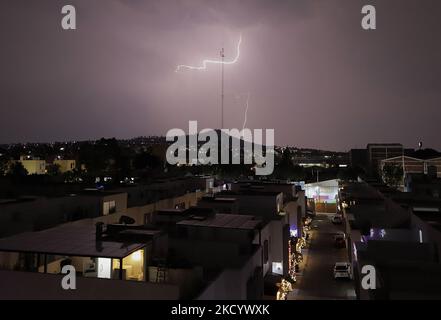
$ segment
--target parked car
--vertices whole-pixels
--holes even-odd
[[[342,216],[340,215],[334,215],[331,220],[333,224],[342,224],[343,220]]]
[[[338,262],[336,263],[335,263],[333,272],[334,274],[334,279],[352,279],[352,273],[351,264],[348,262]]]
[[[340,233],[334,236],[334,243],[335,247],[340,248],[345,248],[346,246],[346,237],[344,233]]]

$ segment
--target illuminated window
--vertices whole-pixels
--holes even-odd
[[[125,280],[140,281],[144,281],[145,277],[144,272],[144,249],[139,250],[134,252],[128,256],[123,259],[123,279]],[[113,278],[118,280],[120,269],[120,263],[118,259],[113,259],[112,270],[113,268]]]
[[[108,258],[99,258],[97,259],[98,267],[97,274],[98,278],[102,278],[109,279],[111,278],[111,271],[112,259]]]
[[[116,212],[116,203],[113,199],[112,201],[107,201],[103,203],[103,215],[108,215]]]
[[[277,274],[283,275],[283,266],[282,262],[273,262],[272,265],[272,273]]]

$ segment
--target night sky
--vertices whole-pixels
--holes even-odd
[[[244,118],[245,104],[248,91],[250,95],[247,127],[252,128],[274,128],[276,144],[344,151],[356,147],[363,147],[370,142],[400,142],[409,147],[417,147],[418,141],[424,141],[424,146],[441,149],[440,129],[441,109],[441,0],[266,0],[217,0],[81,0],[1,0],[0,5],[0,143],[80,140],[104,137],[128,138],[141,135],[164,135],[171,128],[181,128],[188,131],[188,120],[198,120],[200,127],[218,128],[220,123],[220,66],[210,65],[207,70],[174,72],[178,64],[199,65],[203,59],[218,59],[221,46],[225,48],[226,60],[235,56],[237,41],[242,33],[241,56],[236,64],[225,67],[225,128],[241,128]],[[377,10],[377,30],[367,32],[361,28],[361,7],[366,4],[374,4]],[[77,12],[77,31],[64,31],[61,27],[61,7],[67,4],[75,5]]]

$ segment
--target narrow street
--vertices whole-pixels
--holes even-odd
[[[304,258],[300,272],[297,277],[297,282],[294,286],[294,291],[289,294],[288,300],[308,300],[327,299],[331,300],[342,299],[355,299],[355,294],[353,281],[347,280],[335,280],[333,276],[333,269],[335,262],[348,261],[347,254],[347,250],[343,248],[336,248],[334,245],[334,235],[339,232],[343,231],[342,226],[332,224],[331,220],[332,214],[327,214],[319,213],[314,219],[311,224],[310,238],[308,246],[303,250]]]

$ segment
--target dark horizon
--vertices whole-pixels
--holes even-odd
[[[428,148],[440,150],[439,127],[441,95],[441,49],[439,16],[441,2],[433,0],[351,1],[264,1],[151,1],[110,0],[105,2],[74,0],[68,2],[76,7],[78,29],[66,31],[60,28],[62,2],[47,0],[33,2],[14,0],[0,3],[1,81],[0,144],[51,141],[80,141],[111,137],[122,139],[139,136],[164,135],[171,128],[188,129],[188,120],[199,120],[200,127],[219,128],[220,92],[220,67],[211,65],[204,71],[174,71],[179,64],[200,65],[203,59],[217,59],[221,46],[225,48],[226,60],[235,56],[238,39],[242,35],[241,55],[236,64],[225,67],[225,128],[241,128],[244,120],[246,96],[250,92],[247,124],[249,128],[275,129],[275,145],[346,151],[352,148],[363,148],[369,143],[397,142],[411,148],[417,148],[420,141]],[[377,12],[377,30],[367,31],[361,28],[361,7],[366,4],[375,5]]]
[[[136,139],[141,138],[165,138],[165,136],[153,135],[148,136],[144,135],[145,136],[139,136],[126,138],[110,137],[99,137],[94,139],[74,140],[55,141],[47,142],[49,141],[21,142],[14,142],[0,143],[0,146],[5,145],[15,145],[38,144],[58,144],[77,143],[81,143],[98,141],[102,139],[115,139],[118,141],[127,141]],[[375,141],[373,142],[369,142],[364,145],[357,147],[351,148],[347,150],[337,150],[331,149],[315,148],[306,146],[292,145],[275,145],[276,148],[282,148],[286,147],[302,149],[303,150],[315,150],[319,151],[328,152],[344,153],[348,152],[352,149],[365,149],[368,144],[385,144],[396,143],[394,142],[383,142]],[[411,149],[418,150],[418,146],[415,147],[403,145],[403,148],[407,149]],[[439,150],[431,147],[422,146],[421,150],[422,149],[432,149],[439,153]]]

